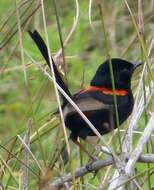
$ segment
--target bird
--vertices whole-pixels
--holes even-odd
[[[93,77],[89,85],[86,89],[82,89],[78,92],[72,95],[68,87],[63,80],[56,66],[52,57],[51,58],[56,80],[56,81],[60,86],[66,93],[77,105],[80,109],[93,125],[102,136],[109,133],[115,129],[125,121],[126,121],[129,116],[132,112],[134,104],[134,99],[131,87],[131,80],[134,72],[139,66],[143,64],[142,60],[137,62],[132,62],[119,58],[113,58],[105,60],[102,64],[100,64]],[[62,110],[64,118],[66,128],[70,129],[70,139],[71,139],[91,157],[89,158],[95,159],[90,154],[81,144],[78,140],[78,138],[85,139],[89,136],[94,136],[96,135],[93,131],[84,120],[72,106],[65,97],[61,94],[62,102]],[[33,32],[29,31],[29,35],[33,40],[40,51],[50,69],[50,65],[49,56],[48,52],[47,47],[40,34],[35,29]],[[119,123],[117,123],[116,113],[115,109],[114,94],[116,97],[118,116]],[[113,74],[113,78],[111,76],[111,67],[112,67]],[[114,85],[115,89],[113,89],[113,79],[114,77]]]

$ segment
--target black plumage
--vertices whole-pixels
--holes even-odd
[[[142,62],[136,64],[117,58],[113,58],[111,61],[113,71],[115,86],[115,91],[112,90],[112,84],[111,75],[109,67],[109,60],[107,60],[102,64],[100,65],[90,83],[90,88],[82,90],[76,94],[72,96],[68,88],[61,78],[60,74],[57,69],[54,61],[52,62],[55,74],[56,80],[61,87],[72,99],[78,106],[81,110],[87,117],[99,132],[102,135],[107,133],[117,127],[116,117],[114,105],[114,99],[113,94],[116,94],[119,122],[120,125],[126,120],[131,113],[133,108],[134,102],[131,87],[131,81],[132,75],[134,71]],[[76,141],[79,136],[84,139],[88,136],[95,136],[94,132],[93,132],[82,118],[66,99],[62,94],[63,103],[62,108],[66,126],[71,132],[70,138]],[[48,51],[46,46],[43,40],[37,31],[29,32],[30,35],[35,42],[41,53],[45,59],[49,67],[50,67]]]

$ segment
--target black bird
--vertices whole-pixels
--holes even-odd
[[[115,91],[113,91],[112,84],[111,76],[109,67],[110,61],[106,60],[104,63],[99,66],[95,74],[90,83],[90,88],[84,89],[72,96],[68,88],[62,79],[60,75],[54,62],[52,62],[55,74],[56,80],[61,87],[72,99],[95,127],[101,135],[108,133],[117,127],[116,117],[114,105],[114,93],[116,94],[119,122],[120,126],[128,117],[131,113],[133,108],[134,102],[133,96],[131,88],[131,81],[132,75],[135,69],[142,64],[142,62],[134,63],[134,64],[125,60],[117,58],[113,58],[111,61],[113,71],[115,87]],[[87,124],[78,113],[66,99],[62,94],[63,103],[62,108],[66,126],[71,132],[70,138],[80,146],[82,145],[77,142],[78,137],[84,139],[88,136],[95,136],[95,134],[90,128]],[[49,67],[50,67],[48,51],[46,45],[41,37],[37,31],[32,32],[28,32],[36,44],[42,55],[45,59]]]

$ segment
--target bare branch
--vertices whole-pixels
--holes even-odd
[[[130,157],[126,166],[125,170],[127,175],[130,175],[132,172],[134,168],[134,166],[139,157],[142,152],[145,145],[148,141],[151,135],[154,130],[154,112],[153,112],[149,121],[145,129],[143,134],[139,140],[139,141],[135,149],[130,156]]]
[[[88,171],[86,166],[84,166],[80,168],[77,169],[74,175],[75,175],[76,178],[81,177],[89,173],[94,171],[99,170],[102,168],[113,164],[114,162],[113,158],[110,155],[109,157],[103,160],[99,160],[92,163],[91,166],[91,171]],[[44,190],[48,190],[53,187],[59,188],[63,186],[67,182],[71,182],[72,180],[72,176],[70,173],[66,175],[57,179],[54,181],[48,183],[48,185],[47,183],[43,189]],[[149,163],[154,163],[154,154],[144,154],[146,155],[141,155],[138,160],[138,162]]]
[[[154,130],[154,112],[153,112],[149,121],[143,133],[143,134],[140,138],[138,143],[135,149],[130,156],[126,165],[123,175],[120,175],[116,169],[116,171],[114,175],[113,182],[112,184],[111,182],[110,188],[111,190],[115,189],[122,190],[123,188],[122,184],[124,184],[128,179],[132,172],[133,172],[135,164],[139,158],[139,157],[142,152],[145,145],[151,136],[151,135]],[[115,179],[117,180],[114,180]],[[117,188],[118,187],[120,188]]]
[[[56,180],[47,184],[43,189],[43,190],[47,190],[51,188],[52,187],[59,187],[57,188],[64,186],[65,183],[68,182],[72,181],[72,176],[70,173],[65,176],[60,178],[59,178]],[[100,169],[106,166],[108,166],[112,164],[112,157],[107,158],[109,159],[96,161],[91,165],[91,171],[99,170]],[[76,178],[81,177],[89,173],[91,173],[87,170],[86,166],[84,166],[76,170],[75,174],[74,174]]]
[[[28,190],[29,186],[29,172],[28,168],[23,165],[21,165],[22,179],[21,178],[22,185],[22,189],[24,190]],[[29,119],[28,124],[28,128],[26,133],[24,137],[23,143],[27,145],[28,149],[30,145],[30,136],[32,128],[32,121],[33,120]],[[23,158],[24,163],[28,166],[29,166],[29,150],[28,152],[27,148],[24,147]]]
[[[76,17],[75,15],[74,21],[72,27],[65,40],[63,44],[64,49],[67,45],[72,36],[72,35],[74,32],[77,26],[79,18],[79,5],[78,0],[74,1],[76,2]],[[62,49],[61,47],[54,57],[54,60],[56,64],[59,64],[60,63],[60,59],[62,55]]]

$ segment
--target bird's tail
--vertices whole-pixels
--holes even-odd
[[[49,67],[51,69],[50,65],[49,56],[48,52],[47,47],[44,41],[38,32],[35,30],[34,32],[28,31],[29,34],[37,46]],[[56,66],[52,57],[51,56],[52,62],[52,63],[55,75],[56,81],[58,84],[65,92],[69,97],[72,97],[70,92],[67,86],[64,82]],[[62,100],[63,98],[63,103],[67,102],[66,98],[61,94]]]

